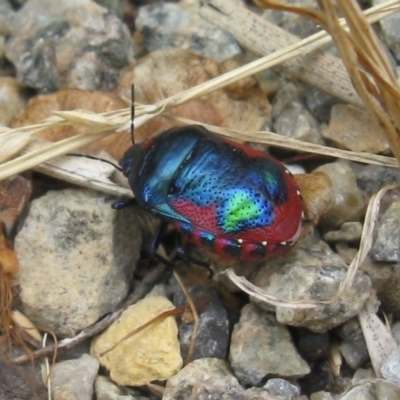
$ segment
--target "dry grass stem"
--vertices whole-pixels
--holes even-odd
[[[96,114],[80,110],[55,112],[53,116],[49,118],[41,124],[24,127],[0,133],[2,144],[0,152],[0,159],[7,159],[14,156],[26,143],[26,138],[47,127],[67,125],[82,125],[87,127],[87,132],[71,138],[65,139],[37,152],[30,153],[0,165],[0,180],[4,179],[34,167],[53,158],[75,150],[107,135],[129,128],[130,108],[101,114]],[[137,107],[135,125],[139,126],[156,115],[191,100],[226,86],[243,78],[275,65],[280,64],[284,61],[309,52],[330,40],[326,35],[322,40],[321,38],[325,34],[321,33],[316,37],[307,39],[289,46],[270,55],[262,58],[195,87],[152,105]],[[380,7],[379,13],[373,14],[369,10],[369,14],[381,17],[394,11],[399,4],[400,0],[386,3]],[[15,140],[17,144],[9,143],[5,142]],[[25,132],[27,136],[18,136]],[[359,102],[354,97],[352,102]],[[314,77],[319,75],[313,72]],[[340,79],[334,79],[336,83]]]
[[[245,278],[238,275],[230,268],[223,272],[236,286],[256,300],[265,303],[269,304],[273,306],[280,307],[295,309],[309,309],[318,307],[320,304],[319,302],[309,301],[288,302],[281,299],[279,299],[274,296],[268,295],[266,291],[254,285]]]
[[[70,183],[98,191],[104,193],[110,194],[117,197],[133,197],[132,190],[128,188],[127,181],[125,187],[118,184],[122,179],[126,180],[119,171],[111,165],[101,161],[72,156],[61,156],[34,167],[35,171],[40,172],[52,177],[63,180]],[[31,151],[35,149],[39,149],[48,145],[48,142],[34,139],[28,147],[27,151]],[[116,176],[118,173],[120,176]]]
[[[400,186],[396,185],[389,185],[384,187],[370,199],[367,210],[363,227],[359,248],[357,253],[350,265],[345,279],[341,284],[339,289],[338,296],[347,288],[351,286],[355,275],[359,267],[365,259],[371,248],[373,243],[373,234],[378,221],[380,204],[383,197],[389,190],[399,189]]]
[[[256,61],[263,63],[264,59],[268,63],[268,67],[277,66],[281,67],[290,75],[335,96],[360,107],[364,106],[353,87],[351,82],[340,58],[316,49],[332,41],[331,37],[324,31],[319,32],[303,40],[269,22],[245,8],[240,8],[233,2],[222,0],[209,0],[205,6],[200,10],[202,16],[229,32],[245,47],[256,54],[266,56]],[[369,23],[375,22],[382,18],[392,14],[400,9],[400,0],[393,0],[369,9],[365,13]],[[316,19],[314,11],[287,5],[282,2],[268,1],[257,1],[271,8],[300,12],[304,15]],[[340,24],[345,26],[345,21],[341,20]]]
[[[365,20],[356,1],[338,0],[338,6],[345,17],[350,29],[350,33],[343,30],[339,25],[336,11],[330,0],[318,0],[324,17],[321,22],[331,35],[338,49],[344,64],[352,80],[354,86],[377,125],[382,127],[391,147],[392,152],[400,163],[400,115],[399,111],[400,89],[395,75],[389,61],[372,29]]]
[[[354,91],[341,63],[339,69],[329,70],[325,64],[319,65],[325,72],[320,74],[312,69],[311,75],[326,86],[336,87],[331,93],[360,106],[360,98],[371,115],[386,134],[396,157],[400,161],[400,116],[399,109],[400,91],[391,67],[376,38],[354,0],[336,0],[349,26],[350,33],[343,29],[331,0],[319,0],[322,13],[296,10],[313,18],[330,33],[341,54],[343,62],[360,97],[354,96]],[[75,150],[96,140],[117,131],[128,129],[130,122],[130,108],[113,112],[95,114],[80,110],[56,112],[42,124],[0,132],[1,149],[0,159],[7,159],[26,146],[26,141],[39,130],[49,126],[72,125],[87,126],[87,132],[32,151],[17,158],[0,165],[0,180],[37,166],[53,158]],[[135,126],[139,126],[156,115],[191,100],[226,86],[243,78],[270,67],[282,64],[290,59],[308,54],[332,39],[322,32],[304,40],[295,42],[269,55],[188,90],[149,106],[136,106]],[[398,167],[398,163],[393,158],[364,153],[356,153],[298,141],[267,132],[258,132],[251,134],[213,127],[205,126],[222,134],[242,140],[264,143],[287,148],[378,165]],[[378,204],[384,192],[390,189],[384,188],[373,200],[368,209],[360,249],[338,294],[352,283],[353,277],[371,245],[373,225],[376,221]],[[311,302],[287,303],[271,297],[242,278],[237,277],[232,271],[227,271],[229,278],[244,291],[261,300],[277,306],[300,308],[311,308],[317,305]],[[400,6],[400,0],[391,0],[366,12],[374,21],[398,10]],[[209,4],[225,10],[229,3],[221,0],[210,0]],[[274,8],[278,8],[277,2],[262,0],[266,4],[273,4]],[[203,7],[200,13],[211,12],[209,8]],[[301,71],[304,75],[309,70],[302,65]],[[238,13],[244,15],[248,10],[240,9]],[[241,25],[234,24],[229,16],[229,26]],[[304,58],[307,62],[307,68],[310,64],[310,58]],[[87,178],[88,182],[94,180],[92,176]],[[269,38],[268,42],[274,42]],[[318,58],[323,56],[319,53]]]
[[[338,158],[373,165],[388,167],[398,168],[398,164],[395,158],[391,157],[383,156],[370,153],[349,151],[316,144],[286,137],[269,131],[243,132],[232,129],[220,127],[213,125],[203,123],[180,117],[165,114],[163,115],[172,118],[185,124],[199,124],[210,130],[226,137],[242,141],[246,141],[256,143],[262,143],[268,145],[307,153],[311,153],[334,158]]]
[[[258,0],[258,2],[270,8],[285,10],[290,10],[306,17],[310,17],[325,29],[331,36],[341,56],[342,61],[350,77],[354,87],[370,114],[378,126],[382,127],[397,160],[400,161],[400,115],[399,111],[400,89],[395,75],[389,61],[378,40],[355,0],[337,0],[337,5],[344,16],[348,26],[349,33],[343,28],[332,0],[318,0],[321,11],[312,11],[298,7],[289,7],[282,3],[272,0]],[[392,11],[399,3],[393,0],[386,3]]]
[[[362,233],[359,249],[351,263],[346,274],[345,278],[341,283],[337,292],[334,297],[325,301],[314,302],[310,301],[288,302],[270,295],[265,291],[250,283],[246,278],[237,276],[230,268],[225,272],[228,277],[235,285],[248,294],[259,301],[275,306],[297,309],[303,309],[314,308],[319,305],[324,304],[330,304],[337,301],[341,296],[345,290],[351,287],[356,273],[363,262],[368,253],[371,248],[373,240],[373,233],[378,220],[380,203],[384,195],[390,190],[399,189],[399,185],[391,185],[383,188],[371,198],[368,206]]]
[[[373,32],[364,19],[355,1],[351,0],[337,0],[348,23],[351,35],[342,28],[332,2],[328,0],[318,0],[323,13],[306,11],[299,7],[289,7],[293,10],[303,15],[310,16],[331,33],[334,40],[342,56],[344,63],[361,98],[379,126],[383,127],[398,162],[400,154],[400,140],[399,136],[400,124],[399,109],[400,91],[394,73]],[[385,186],[370,200],[365,219],[360,246],[356,256],[349,267],[348,271],[335,296],[324,303],[331,303],[337,301],[346,289],[352,285],[356,272],[368,253],[372,245],[374,228],[378,218],[380,201],[387,191],[397,188],[397,186]],[[273,305],[279,304],[280,300],[269,296],[243,278],[239,278],[231,271],[227,274],[231,280],[244,291],[260,300]],[[265,4],[283,10],[289,8],[271,0],[259,0]],[[299,308],[299,303],[287,303],[285,307]],[[365,73],[364,69],[370,72],[370,77]],[[364,313],[365,320],[371,321]],[[384,346],[380,341],[376,346]],[[397,161],[393,166],[399,167]]]

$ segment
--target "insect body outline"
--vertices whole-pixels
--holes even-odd
[[[304,215],[301,194],[291,173],[278,161],[266,153],[221,137],[198,125],[189,125],[170,129],[153,138],[133,146],[127,150],[119,163],[129,183],[138,204],[162,219],[170,222],[192,243],[224,257],[240,261],[256,261],[268,259],[286,253],[300,237],[302,231]]]

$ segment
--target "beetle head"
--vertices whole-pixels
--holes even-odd
[[[140,161],[140,156],[142,152],[142,145],[140,144],[135,144],[129,148],[119,162],[120,167],[121,166],[123,174],[127,177],[129,177],[133,171],[134,174]]]

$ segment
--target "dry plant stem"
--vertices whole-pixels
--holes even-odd
[[[84,125],[88,129],[87,133],[63,140],[37,154],[29,154],[0,165],[0,180],[4,179],[33,167],[50,159],[75,150],[98,139],[113,133],[128,129],[130,124],[130,108],[98,115],[89,112],[79,111],[59,111],[41,124],[11,130],[1,134],[2,138],[14,135],[18,132],[25,132],[31,134],[43,128],[51,126]],[[136,113],[135,125],[139,126],[159,113],[226,86],[243,78],[292,58],[310,51],[331,39],[327,38],[319,39],[318,44],[309,45],[316,39],[310,39],[278,51],[271,55],[255,61],[228,73],[164,100],[154,105],[139,107]],[[243,8],[240,13],[246,12]],[[231,18],[228,23],[232,25]],[[319,33],[321,37],[325,34]],[[319,75],[314,73],[313,77]],[[305,66],[309,68],[309,63]]]
[[[352,261],[348,269],[345,280],[341,284],[336,298],[340,296],[346,288],[349,288],[352,284],[355,274],[369,252],[372,246],[375,226],[378,221],[380,204],[383,197],[389,190],[399,189],[400,185],[391,185],[384,187],[371,198],[367,209],[361,237],[359,249],[356,255]]]
[[[185,297],[191,311],[194,320],[193,329],[190,346],[188,352],[187,357],[185,361],[185,365],[191,362],[193,357],[195,345],[198,333],[199,327],[199,318],[196,307],[194,303],[192,298],[187,291],[185,286],[182,281],[179,275],[173,270],[173,274],[179,285]]]
[[[95,160],[70,156],[63,156],[48,161],[35,167],[34,170],[59,179],[81,186],[119,197],[134,197],[131,189],[121,187],[110,179],[117,171],[110,165],[99,160]],[[50,142],[34,139],[30,144],[27,151],[34,149],[43,148],[49,145]]]
[[[359,250],[350,265],[344,279],[341,283],[335,296],[325,301],[316,302],[310,301],[286,302],[268,294],[267,292],[250,283],[246,278],[237,276],[233,270],[229,269],[224,272],[233,283],[239,288],[251,296],[262,302],[281,307],[297,309],[303,309],[314,308],[322,304],[330,304],[337,301],[346,289],[351,287],[355,276],[360,266],[371,248],[373,240],[373,233],[378,220],[380,203],[384,195],[390,190],[399,189],[400,185],[391,185],[383,188],[371,198],[367,210],[361,238]]]
[[[105,329],[116,320],[117,320],[126,308],[135,303],[146,295],[150,291],[153,286],[161,277],[165,271],[165,267],[163,265],[159,265],[145,276],[133,293],[126,299],[116,311],[108,315],[98,322],[83,330],[79,334],[72,338],[67,338],[62,340],[56,345],[51,345],[40,349],[33,352],[33,358],[38,358],[50,355],[57,351],[66,350],[73,347],[87,339],[92,337],[99,333]],[[12,362],[16,364],[20,364],[29,361],[29,357],[25,356],[21,356],[13,359]]]
[[[186,124],[196,124],[201,125],[210,130],[224,136],[242,141],[267,144],[268,145],[308,153],[312,153],[326,156],[334,158],[339,158],[362,163],[381,166],[398,168],[398,164],[395,158],[368,153],[344,150],[320,145],[286,137],[269,131],[247,132],[245,133],[232,129],[220,127],[171,115],[167,113],[165,116],[176,120]]]
[[[202,16],[230,32],[245,47],[257,54],[263,55],[270,54],[257,61],[271,60],[267,67],[278,65],[283,67],[289,74],[348,102],[363,107],[362,103],[354,90],[353,86],[340,59],[316,49],[332,40],[325,32],[320,32],[303,40],[272,24],[243,7],[238,8],[233,2],[222,0],[209,0],[207,5],[201,8],[200,12]],[[395,0],[369,9],[366,13],[370,23],[375,22],[384,16],[390,15],[400,8],[400,0]],[[275,4],[275,2],[263,1],[266,5]],[[281,4],[281,9],[289,9],[287,5]],[[307,14],[314,17],[313,13]]]
[[[400,141],[399,132],[400,126],[399,107],[400,93],[396,78],[391,70],[389,62],[377,44],[377,40],[372,30],[365,22],[358,6],[353,0],[337,0],[341,10],[350,24],[352,36],[340,28],[336,12],[331,0],[318,0],[325,17],[325,26],[332,36],[341,55],[355,88],[378,125],[382,127],[391,145],[391,150],[400,163]],[[359,62],[371,75],[371,80],[359,66]],[[366,45],[367,41],[376,45]],[[377,102],[382,106],[380,108]]]
[[[288,302],[276,298],[270,295],[265,291],[254,285],[245,278],[238,275],[230,268],[220,273],[226,274],[232,283],[233,283],[240,289],[254,298],[264,303],[267,303],[277,307],[281,307],[295,309],[310,309],[318,307],[320,303],[312,301],[308,301]]]
[[[7,178],[34,167],[51,159],[73,151],[90,143],[118,131],[124,125],[120,119],[119,114],[130,111],[130,109],[118,111],[117,117],[112,116],[110,121],[104,125],[100,125],[95,128],[88,129],[87,132],[70,137],[51,144],[48,146],[23,155],[0,165],[0,180]],[[49,117],[54,120],[50,123],[45,121],[41,127],[72,125],[77,123],[75,115],[77,111],[69,112],[57,112],[58,115],[62,115],[67,120],[62,120],[58,117],[55,118]],[[135,119],[135,126],[139,127],[154,116],[152,113],[155,106],[149,106],[140,109],[141,113],[147,110],[149,114],[142,115]],[[87,117],[90,121],[96,114],[80,111],[81,118],[80,121],[83,126]],[[21,130],[21,129],[7,131],[5,135],[10,135]],[[35,132],[41,130],[36,128],[39,125],[35,125]],[[158,107],[161,113],[164,107]],[[106,114],[99,114],[100,118]],[[32,127],[25,127],[26,130]],[[126,118],[130,122],[128,115]],[[113,119],[117,119],[116,123]]]

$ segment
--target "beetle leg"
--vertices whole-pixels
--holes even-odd
[[[131,198],[129,199],[119,199],[114,202],[111,206],[113,209],[118,210],[128,207],[133,206],[137,204],[137,202],[135,198]]]
[[[182,245],[183,244],[179,244],[176,250],[177,256],[189,263],[190,262],[198,265],[202,267],[207,269],[208,275],[208,279],[211,283],[211,281],[214,275],[214,272],[209,264],[203,261],[189,255],[187,253]]]
[[[168,226],[168,222],[162,221],[157,228],[157,229],[152,239],[152,241],[150,247],[150,257],[157,260],[162,263],[169,269],[172,271],[174,267],[174,264],[170,261],[157,253],[157,250],[160,244],[161,240],[165,233]]]
[[[160,244],[161,240],[165,233],[168,225],[168,223],[164,221],[162,221],[158,226],[156,231],[152,239],[151,245],[150,248],[150,256],[154,259],[157,254],[156,252]]]

